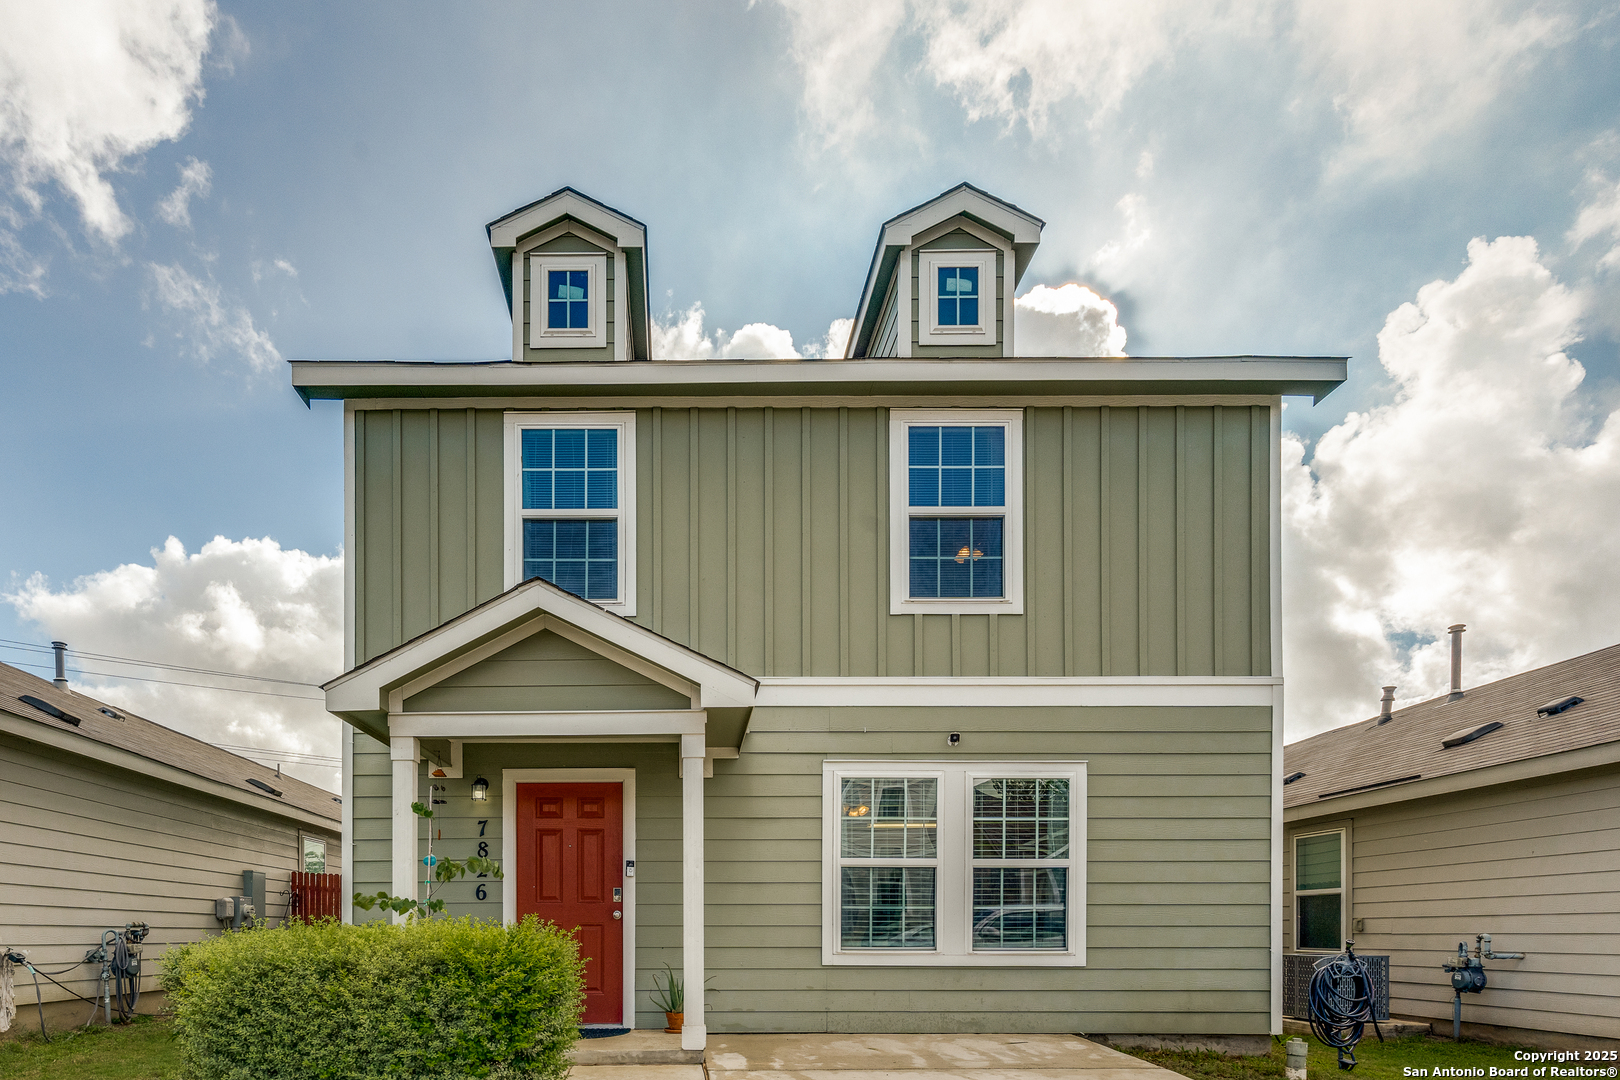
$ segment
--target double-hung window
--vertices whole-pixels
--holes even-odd
[[[986,248],[965,250],[924,250],[919,253],[918,281],[921,292],[918,298],[919,320],[919,345],[994,345],[997,341],[997,306],[996,251]]]
[[[606,343],[606,282],[607,257],[603,255],[539,253],[529,257],[529,348],[573,347],[604,347]]]
[[[934,611],[949,613],[1020,613],[1022,609],[1022,413],[1015,410],[892,410],[891,415],[891,612]]]
[[[1295,949],[1340,951],[1344,941],[1344,831],[1337,830],[1294,837]]]
[[[634,413],[511,413],[507,418],[508,587],[536,576],[620,614],[634,615]]]
[[[1084,832],[1085,766],[1083,762],[930,762],[888,761],[827,761],[824,766],[825,833],[824,964],[984,966],[1084,965]]]

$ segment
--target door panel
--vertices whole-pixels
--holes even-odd
[[[518,893],[517,918],[532,914],[573,932],[586,962],[586,1000],[583,1024],[623,1024],[623,935],[622,904],[613,901],[613,890],[623,888],[623,799],[621,783],[517,784]]]

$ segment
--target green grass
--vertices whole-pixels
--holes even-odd
[[[142,1016],[130,1024],[53,1033],[49,1044],[36,1033],[14,1040],[0,1043],[0,1076],[8,1080],[138,1080],[178,1080],[181,1074],[181,1056],[169,1021]]]
[[[1455,1044],[1448,1039],[1421,1035],[1379,1042],[1369,1026],[1365,1039],[1354,1049],[1357,1063],[1352,1073],[1339,1072],[1336,1052],[1310,1036],[1302,1036],[1308,1044],[1307,1073],[1309,1080],[1327,1080],[1340,1075],[1357,1080],[1407,1080],[1404,1069],[1431,1069],[1443,1067],[1522,1067],[1524,1063],[1514,1061],[1513,1054],[1518,1047],[1466,1042]],[[1119,1049],[1194,1080],[1285,1080],[1286,1052],[1283,1043],[1274,1039],[1269,1056],[1231,1057],[1212,1051],[1187,1051]]]

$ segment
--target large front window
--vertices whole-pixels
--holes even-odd
[[[627,526],[633,488],[633,414],[509,414],[509,453],[515,479],[511,489],[513,544],[509,585],[538,576],[584,598],[626,613],[634,586],[628,543],[633,534]]]
[[[1084,783],[1084,763],[844,762],[827,761],[829,922],[824,943],[825,963],[988,965],[1084,963],[1083,879]]]
[[[896,454],[893,528],[894,567],[901,574],[894,582],[891,611],[934,610],[962,613],[993,611],[1014,613],[1021,607],[1018,546],[1021,533],[1018,511],[1021,480],[1021,413],[978,410],[894,411],[891,415],[891,454]]]

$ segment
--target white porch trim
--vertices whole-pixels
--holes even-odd
[[[632,768],[561,768],[557,769],[502,769],[502,869],[503,922],[509,925],[516,921],[517,897],[517,867],[516,786],[520,783],[568,783],[619,782],[622,786],[623,828],[623,858],[628,861],[636,859],[636,770]],[[635,1024],[636,879],[626,875],[623,882],[623,1024],[633,1028]]]
[[[683,980],[685,988],[685,1018],[681,1033],[682,1050],[704,1050],[706,1046],[705,979],[705,897],[704,782],[706,758],[705,740],[703,734],[684,734],[680,746],[682,790],[682,908]]]
[[[420,738],[447,738],[464,741],[509,739],[528,737],[594,739],[604,736],[650,736],[655,742],[671,736],[702,735],[705,730],[705,712],[701,710],[667,711],[501,712],[454,712],[390,713],[388,719],[390,735]]]
[[[418,862],[418,837],[417,818],[410,806],[417,800],[418,764],[422,760],[417,738],[394,736],[389,739],[392,770],[391,817],[391,870],[393,895],[415,899],[419,897],[416,866]],[[401,917],[396,913],[393,921],[399,921]]]

